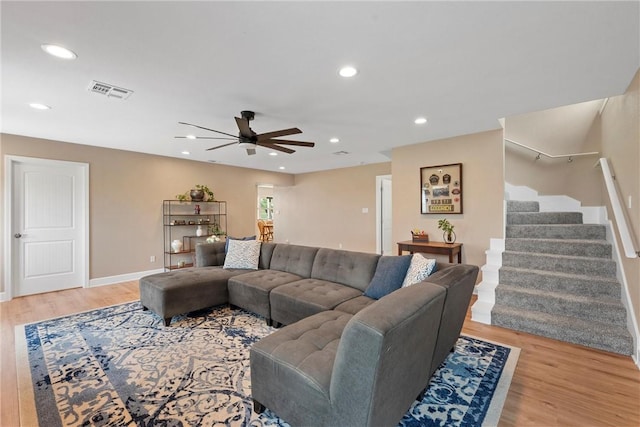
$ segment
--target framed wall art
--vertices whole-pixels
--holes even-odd
[[[420,170],[420,185],[421,214],[463,214],[462,164],[457,162],[456,164],[422,167]]]

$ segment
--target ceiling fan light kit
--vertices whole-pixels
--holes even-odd
[[[213,147],[208,148],[207,151],[213,150],[237,144],[240,148],[245,149],[248,155],[252,155],[256,154],[256,147],[259,146],[273,150],[291,154],[296,151],[284,146],[314,147],[315,143],[312,142],[278,139],[280,137],[302,133],[301,129],[295,128],[283,129],[275,131],[258,134],[251,129],[249,125],[250,121],[254,120],[256,114],[252,111],[246,110],[241,112],[241,117],[235,117],[236,124],[239,130],[238,136],[224,132],[185,122],[178,122],[181,124],[190,126],[209,131],[226,136],[227,137],[202,137],[196,136],[195,139],[221,139],[234,140],[232,142]],[[185,136],[177,136],[176,138],[190,138],[192,135]]]

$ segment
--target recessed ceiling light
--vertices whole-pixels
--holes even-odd
[[[272,156],[276,156],[279,154],[275,152],[270,152],[269,155]]]
[[[427,123],[427,119],[423,117],[419,117],[414,120],[415,125],[416,124],[423,124]]]
[[[192,140],[196,139],[196,136],[189,134],[191,135],[186,135],[187,140],[188,139],[192,139]]]
[[[280,170],[284,170],[286,168],[284,166],[280,166],[279,168]]]
[[[351,77],[355,76],[358,72],[358,70],[352,66],[344,66],[346,67],[342,67],[339,71],[340,76],[345,77]]]
[[[53,56],[64,59],[76,59],[77,55],[72,51],[63,47],[56,45],[44,44],[40,46],[43,50]]]
[[[190,155],[190,152],[188,151],[182,151],[181,153],[184,155]]]
[[[329,140],[332,143],[338,143],[340,141],[339,138],[334,137]]]
[[[47,105],[39,103],[30,103],[29,106],[34,109],[41,110],[47,110],[51,109],[51,107]]]

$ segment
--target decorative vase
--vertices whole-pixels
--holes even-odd
[[[445,243],[450,243],[448,244],[455,243],[456,239],[456,235],[454,231],[450,231],[452,232],[444,232],[443,235],[443,239]]]
[[[177,239],[172,241],[171,246],[174,252],[177,253],[181,251],[183,246],[183,242]]]
[[[202,228],[203,227],[199,225],[197,228],[196,232],[196,236],[200,237],[201,236],[205,233],[204,232]]]
[[[200,202],[204,200],[204,195],[205,197],[204,191],[200,189],[191,189],[190,192],[190,197],[192,201],[196,202]]]

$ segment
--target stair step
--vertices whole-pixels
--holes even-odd
[[[588,321],[581,319],[544,313],[505,306],[496,303],[493,308],[491,319],[493,325],[504,327],[594,348],[625,355],[631,355],[633,351],[633,341],[628,331],[622,327],[599,322]]]
[[[539,270],[565,272],[575,274],[589,275],[601,277],[613,277],[616,273],[616,263],[610,259],[547,254],[524,252],[505,251],[502,256],[502,266],[516,267]]]
[[[507,238],[505,241],[505,248],[510,251],[525,252],[533,252],[551,254],[581,256],[588,257],[611,258],[612,254],[612,249],[611,244],[604,240],[566,239],[544,239],[522,238]]]
[[[606,240],[606,231],[605,226],[596,224],[577,224],[551,225],[548,224],[544,225],[506,225],[506,238],[527,238],[550,239],[571,239],[594,240]]]
[[[507,225],[539,224],[582,224],[583,220],[582,213],[578,212],[509,212],[507,215]]]
[[[501,305],[553,314],[563,315],[606,323],[613,323],[624,327],[626,320],[626,310],[620,301],[604,298],[596,298],[545,291],[534,289],[521,288],[501,283],[496,287],[496,297]]]
[[[550,292],[557,292],[601,298],[609,298],[620,301],[621,296],[621,287],[617,279],[613,278],[594,277],[593,275],[586,275],[572,274],[564,272],[557,272],[534,270],[514,267],[502,266],[499,271],[499,283],[506,283],[512,286],[517,286],[521,288],[527,288]]]
[[[539,212],[539,203],[534,201],[521,201],[511,200],[507,202],[507,212]]]

